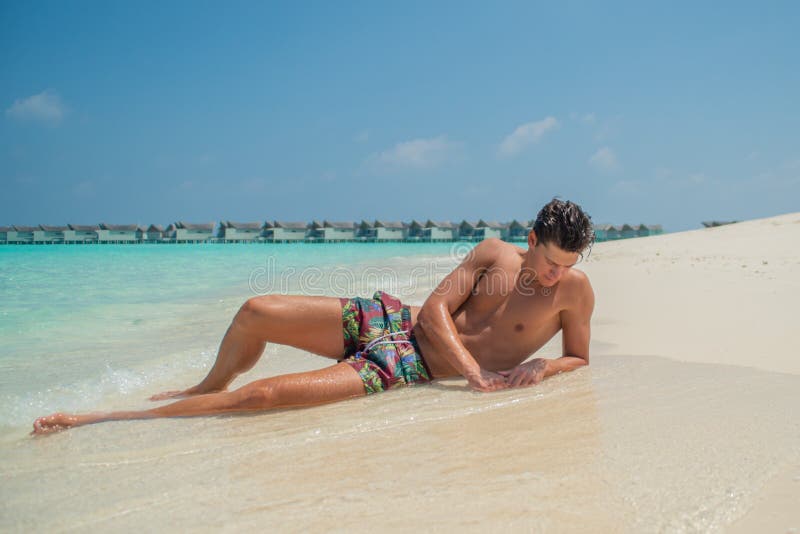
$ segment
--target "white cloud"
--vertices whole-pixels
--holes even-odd
[[[446,161],[453,153],[459,144],[449,141],[444,135],[433,138],[421,138],[399,143],[391,148],[370,156],[367,162],[386,168],[415,168],[420,169],[436,167]]]
[[[592,112],[593,113],[588,113],[583,116],[582,119],[583,122],[588,124],[592,124],[596,122],[596,117],[594,113]]]
[[[57,123],[65,116],[66,109],[58,93],[49,89],[41,93],[24,98],[15,100],[14,104],[6,110],[6,114],[13,118],[23,120],[34,120],[46,122]]]
[[[370,137],[370,131],[368,130],[363,130],[357,134],[354,138],[355,141],[359,143],[364,143],[368,141]]]
[[[503,140],[499,147],[499,153],[501,156],[508,157],[515,155],[530,145],[538,143],[546,132],[559,126],[559,122],[553,116],[549,116],[540,121],[522,124]]]
[[[595,152],[589,159],[589,164],[599,170],[604,171],[610,171],[615,170],[618,166],[617,158],[613,150],[608,147],[602,147]]]

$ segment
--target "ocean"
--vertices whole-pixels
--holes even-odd
[[[0,396],[4,409],[0,415],[0,427],[27,426],[35,415],[54,410],[91,410],[104,402],[146,392],[163,384],[178,385],[193,378],[213,361],[220,339],[240,305],[249,297],[271,293],[341,296],[371,296],[374,289],[383,289],[413,300],[413,288],[428,283],[431,276],[442,276],[455,264],[447,259],[461,257],[472,247],[468,243],[301,244],[92,245],[0,246]],[[430,258],[425,270],[409,273],[411,263]]]
[[[592,366],[548,379],[537,387],[482,394],[471,391],[457,378],[320,407],[244,415],[102,423],[43,437],[28,436],[34,418],[56,411],[101,411],[148,408],[150,394],[196,384],[212,365],[220,339],[240,305],[249,297],[270,292],[370,296],[377,288],[394,293],[410,304],[419,304],[472,246],[464,243],[396,244],[270,245],[0,246],[0,531],[280,530],[285,531],[450,530],[700,532],[719,531],[749,508],[755,493],[791,450],[797,460],[800,425],[794,414],[799,377],[722,365],[688,364],[652,355],[618,355],[610,343],[594,339]],[[324,367],[331,362],[292,348],[269,345],[257,367],[236,381],[234,387],[257,378]],[[561,354],[558,335],[541,352],[551,358]]]

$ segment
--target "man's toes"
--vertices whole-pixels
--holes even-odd
[[[53,423],[51,422],[52,417],[43,417],[36,420],[33,425],[34,429],[32,434],[43,434],[53,432],[58,428],[51,424]]]

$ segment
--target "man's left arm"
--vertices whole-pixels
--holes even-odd
[[[562,356],[556,359],[536,358],[520,365],[514,369],[499,373],[506,376],[510,386],[514,387],[538,384],[544,378],[558,373],[570,371],[589,364],[590,323],[594,307],[594,294],[587,277],[582,275],[575,297],[565,309],[560,312],[563,345]]]

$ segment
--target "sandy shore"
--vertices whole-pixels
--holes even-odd
[[[605,354],[651,354],[687,362],[735,365],[800,376],[800,358],[795,336],[800,296],[800,212],[719,227],[646,238],[598,244],[582,268],[588,273],[599,297],[593,322],[593,356],[600,359]],[[785,532],[800,528],[800,465],[787,465],[780,474],[764,485],[752,509],[730,528],[732,532]]]
[[[800,360],[792,332],[796,327],[797,308],[800,297],[800,213],[719,227],[633,240],[627,240],[598,244],[583,268],[590,276],[598,296],[594,322],[594,341],[612,343],[614,347],[597,346],[594,353],[651,354],[693,362],[732,364],[800,375]]]
[[[592,364],[575,372],[550,378],[537,387],[482,394],[468,391],[463,380],[454,379],[316,408],[240,416],[106,423],[41,438],[27,437],[28,428],[12,428],[0,435],[0,530],[136,531],[175,528],[202,532],[254,529],[284,531],[433,530],[539,532],[786,532],[800,527],[800,425],[800,360],[789,332],[800,290],[800,213],[711,229],[598,244],[582,267],[591,278],[597,297],[592,339]],[[271,346],[256,368],[239,378],[234,386],[262,377],[317,368],[330,363],[292,348]],[[210,360],[187,369],[182,383],[148,381],[103,401],[99,409],[146,409],[150,393],[191,383],[206,374]],[[203,323],[211,352],[243,296],[207,304],[212,322]],[[441,276],[425,278],[407,302],[421,303]],[[167,346],[176,333],[142,340],[140,350]],[[545,358],[561,355],[558,335],[540,351]],[[419,256],[402,263],[406,272],[437,258]],[[455,259],[440,258],[446,271]],[[371,294],[373,286],[358,288],[360,294]],[[187,333],[198,327],[187,321]]]

